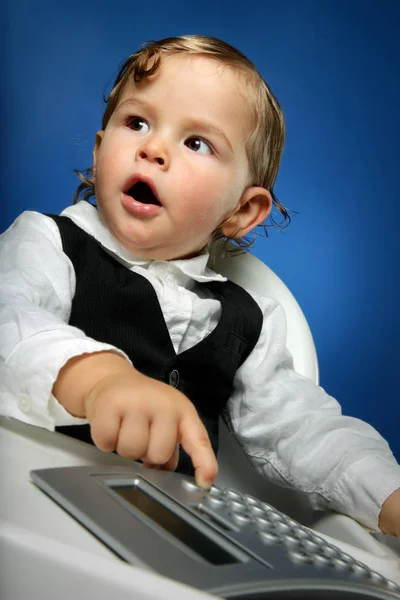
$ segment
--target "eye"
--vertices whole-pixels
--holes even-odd
[[[203,154],[213,154],[212,148],[210,144],[200,138],[196,137],[192,137],[185,140],[185,145],[191,150],[198,153]]]
[[[128,123],[129,128],[133,130],[134,131],[142,131],[146,132],[149,131],[149,126],[147,122],[143,119],[139,117],[129,117],[127,125]]]

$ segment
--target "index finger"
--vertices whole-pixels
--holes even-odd
[[[180,442],[184,450],[191,458],[195,473],[196,484],[203,489],[209,490],[216,477],[218,472],[218,463],[214,452],[206,429],[197,414],[190,413],[183,416],[179,426],[179,432]]]

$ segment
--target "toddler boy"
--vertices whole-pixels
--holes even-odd
[[[310,381],[296,374],[285,346],[285,320],[281,307],[272,299],[251,295],[207,267],[209,249],[222,237],[246,246],[245,236],[268,218],[274,205],[287,218],[288,214],[273,193],[284,141],[284,122],[280,106],[251,62],[231,46],[213,38],[189,36],[151,43],[129,58],[120,71],[107,103],[101,130],[96,135],[92,167],[84,175],[76,196],[88,200],[95,195],[97,208],[82,200],[58,216],[26,212],[2,235],[0,265],[2,276],[1,322],[1,413],[30,423],[93,440],[98,447],[153,466],[194,474],[200,487],[209,487],[217,474],[218,418],[222,413],[255,467],[275,481],[304,490],[316,508],[331,508],[348,514],[369,525],[399,535],[400,469],[383,438],[368,424],[341,415],[338,403]]]

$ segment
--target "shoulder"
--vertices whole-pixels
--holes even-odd
[[[246,291],[259,306],[264,316],[269,315],[279,308],[280,304],[280,297],[286,287],[276,274],[264,263],[255,256],[248,252],[244,252],[234,255],[226,255],[226,249],[217,241],[210,250],[210,266],[216,273],[220,274]]]
[[[70,289],[73,275],[73,268],[63,250],[60,233],[56,224],[50,217],[34,211],[24,211],[0,237],[0,270],[2,278],[8,277],[12,287],[34,290],[34,294],[39,294],[41,298],[52,297],[54,289]]]
[[[14,240],[19,242],[23,241],[40,242],[44,244],[47,242],[60,246],[61,242],[60,236],[57,225],[51,217],[35,211],[24,211],[19,215],[11,225],[0,237],[3,242],[11,242]]]
[[[230,279],[227,281],[236,288],[242,290],[242,293],[251,299],[257,305],[261,312],[264,320],[274,315],[279,314],[281,318],[284,317],[284,312],[282,306],[279,301],[271,296],[259,292],[249,287],[245,286]]]
[[[265,294],[260,293],[246,287],[246,292],[250,295],[260,308],[263,314],[267,316],[267,315],[271,314],[277,310],[279,311],[282,307],[278,300],[272,297]]]

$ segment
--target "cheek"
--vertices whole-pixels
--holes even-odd
[[[214,228],[215,222],[218,221],[222,206],[222,204],[217,195],[213,195],[212,190],[207,189],[207,186],[201,185],[200,182],[196,182],[188,189],[186,187],[181,196],[181,205],[178,210],[187,224],[192,223],[195,228],[202,229],[210,227],[211,229]]]
[[[233,188],[230,178],[221,176],[221,173],[217,174],[206,172],[203,174],[198,174],[188,173],[181,176],[176,188],[176,198],[181,198],[181,204],[180,209],[186,213],[189,212],[193,219],[197,219],[202,223],[220,221],[224,218],[229,211],[233,209],[237,202],[239,195]]]
[[[121,153],[116,149],[110,149],[106,151],[99,154],[96,166],[96,169],[98,177],[104,180],[104,178],[110,177],[110,175],[116,171],[121,164]]]

